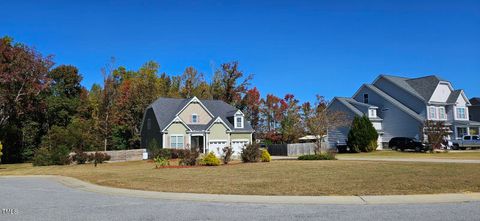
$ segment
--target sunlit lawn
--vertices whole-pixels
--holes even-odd
[[[273,161],[269,163],[238,164],[215,167],[207,167],[156,169],[152,162],[140,161],[102,164],[95,168],[92,164],[82,165],[35,167],[30,164],[0,165],[0,175],[60,175],[73,177],[101,185],[125,188],[158,191],[203,193],[236,194],[285,195],[316,195],[405,194],[428,193],[448,193],[453,192],[480,191],[480,164],[388,162],[330,161],[306,161],[286,160],[284,161]]]

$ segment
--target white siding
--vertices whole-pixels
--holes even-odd
[[[446,102],[451,93],[451,90],[448,84],[443,83],[439,83],[436,88],[430,99],[430,101],[441,102]]]

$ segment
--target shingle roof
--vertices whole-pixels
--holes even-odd
[[[475,98],[471,98],[470,101],[471,104],[476,106],[479,105],[480,105],[480,97],[473,97]]]
[[[456,102],[462,91],[463,90],[454,90],[449,96],[447,100],[447,103],[456,103]]]
[[[226,118],[233,117],[238,110],[234,107],[220,100],[199,100],[214,116],[211,122],[205,125],[195,125],[189,124],[188,126],[193,130],[205,130],[218,116],[234,131],[240,132],[243,131],[252,131],[253,129],[248,121],[244,121],[244,128],[236,129],[234,127],[230,121]],[[147,108],[152,108],[156,116],[156,118],[161,129],[164,129],[176,116],[176,115],[191,99],[164,98],[163,98],[159,98]]]
[[[362,85],[370,89],[376,93],[380,96],[381,96],[388,101],[402,110],[417,120],[421,122],[425,121],[423,117],[404,105],[392,97],[373,85],[369,84]]]
[[[444,80],[437,76],[433,75],[417,78],[407,78],[395,76],[385,75],[380,76],[392,82],[401,88],[412,94],[417,97],[426,102],[429,101],[435,90],[439,82]]]

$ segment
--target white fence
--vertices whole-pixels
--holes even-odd
[[[133,149],[129,150],[124,150],[104,151],[99,151],[107,154],[111,156],[110,162],[111,161],[132,161],[143,160],[144,158],[143,154],[146,152],[146,149]],[[95,151],[88,151],[87,154],[95,153]],[[73,154],[75,153],[70,153]]]

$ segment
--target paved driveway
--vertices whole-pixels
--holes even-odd
[[[431,204],[397,205],[302,205],[268,204],[222,203],[198,202],[149,199],[134,197],[125,197],[95,193],[70,188],[46,178],[0,178],[0,209],[14,209],[16,214],[9,214],[13,210],[3,210],[0,216],[0,220],[135,220],[409,220],[479,220],[480,214],[480,202]]]

